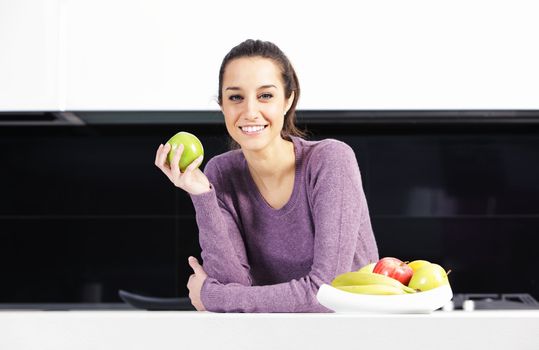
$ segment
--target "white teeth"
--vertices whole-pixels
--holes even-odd
[[[246,132],[256,132],[260,131],[265,128],[263,127],[265,126],[262,125],[258,126],[246,126],[242,127],[242,130]]]

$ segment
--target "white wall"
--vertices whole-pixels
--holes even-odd
[[[116,0],[0,0],[0,110],[201,110],[216,109],[217,78],[220,62],[230,48],[247,38],[258,38],[275,42],[285,51],[296,67],[302,86],[301,109],[539,109],[539,13],[535,1],[515,0],[458,0],[299,1],[276,0],[261,2],[249,0],[234,1]]]

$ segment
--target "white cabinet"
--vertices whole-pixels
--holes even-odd
[[[169,1],[94,0],[66,2],[66,23],[67,27],[66,44],[66,98],[68,110],[171,110],[218,109],[217,104],[213,101],[217,91],[217,79],[220,61],[225,52],[217,54],[203,54],[216,48],[213,42],[208,42],[210,50],[205,45],[204,37],[217,34],[211,24],[212,14],[202,10],[209,5]]]
[[[60,24],[58,6],[58,0],[0,0],[0,111],[41,110],[57,110],[59,103],[58,65],[59,43],[59,30]]]
[[[514,0],[509,7],[504,2],[455,0],[449,4],[439,4],[426,0],[374,2],[337,0],[328,5],[327,1],[297,2],[282,0],[256,5],[250,0],[220,1],[122,0],[0,0],[0,110],[68,110],[219,110],[216,101],[219,68],[222,58],[233,46],[248,38],[272,41],[282,48],[296,68],[302,89],[298,110],[407,109],[539,109],[539,103],[539,46],[535,45],[539,24],[533,2]]]

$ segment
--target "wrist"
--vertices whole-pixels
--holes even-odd
[[[212,184],[208,184],[207,188],[206,186],[205,186],[201,188],[192,190],[190,191],[189,192],[190,195],[201,195],[209,192],[214,188],[210,185]]]

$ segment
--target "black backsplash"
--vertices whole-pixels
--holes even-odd
[[[155,125],[116,124],[108,125],[37,127],[1,127],[0,138],[0,303],[89,302],[118,302],[117,289],[164,297],[187,296],[186,283],[191,271],[187,263],[188,255],[200,256],[194,211],[188,195],[175,188],[153,164],[157,146],[179,130],[189,130],[200,137],[205,147],[206,159],[228,150],[224,125],[169,124]],[[307,124],[312,139],[331,137],[344,141],[354,148],[361,170],[373,225],[381,256],[394,256],[405,260],[428,259],[452,270],[450,279],[454,292],[525,292],[539,299],[537,251],[539,240],[539,128],[534,125],[463,125],[409,124],[359,123],[319,124]]]

